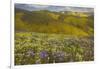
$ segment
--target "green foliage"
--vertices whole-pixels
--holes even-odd
[[[81,15],[81,17],[77,15],[77,16],[72,15],[68,15],[68,13],[54,12],[49,11],[45,10],[41,11],[33,11],[31,12],[23,10],[18,11],[16,8],[15,13],[15,30],[18,31],[34,32],[50,33],[63,34],[78,36],[91,36],[94,32],[93,28],[94,30],[93,24],[94,26],[94,21],[93,16],[83,17]]]
[[[15,36],[15,65],[21,65],[36,64],[53,63],[68,62],[85,61],[90,61],[94,60],[94,49],[93,45],[94,45],[93,41],[94,40],[86,37],[82,38],[84,37],[77,37],[71,36],[60,34],[49,34],[39,33],[23,32],[19,32],[21,33],[16,33]]]
[[[37,64],[51,63],[68,62],[85,61],[90,61],[94,60],[94,23],[94,15],[90,15],[89,13],[85,13],[77,12],[77,14],[76,14],[72,12],[64,12],[66,13],[58,12],[54,12],[45,10],[37,11],[27,11],[19,9],[15,9],[15,47],[14,51],[15,59],[15,65],[20,65]]]

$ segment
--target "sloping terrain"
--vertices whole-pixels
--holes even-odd
[[[76,12],[78,13],[74,15],[72,14],[75,12],[70,12],[70,15],[69,12],[52,12],[47,10],[33,11],[28,11],[16,8],[15,11],[15,30],[19,32],[34,32],[49,33],[65,34],[69,35],[82,36],[92,36],[92,35],[94,31],[93,28],[94,30],[93,24],[94,26],[93,21],[94,23],[93,15],[91,15],[87,13]],[[82,18],[83,13],[84,14],[88,16],[84,17],[84,15]],[[82,14],[81,16],[77,14]]]

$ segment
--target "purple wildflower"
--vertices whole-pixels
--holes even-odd
[[[42,58],[46,58],[48,55],[46,51],[42,51],[41,53],[40,51],[40,57]]]

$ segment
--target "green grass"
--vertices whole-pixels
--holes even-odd
[[[87,16],[89,17],[81,17],[77,15],[78,16],[70,15],[66,14],[68,13],[61,14],[63,13],[58,12],[44,11],[46,10],[40,11],[31,11],[33,12],[26,11],[25,13],[25,10],[19,12],[18,13],[16,9],[15,12],[15,30],[17,31],[32,32],[48,33],[53,34],[51,33],[60,34],[72,35],[77,36],[89,36],[93,35],[94,31],[94,21],[93,16],[88,16],[88,13]],[[81,13],[79,12],[78,12],[76,13]]]
[[[35,64],[39,64],[54,63],[71,62],[75,62],[79,61],[77,62],[84,61],[93,61],[94,59],[94,46],[93,39],[85,37],[78,37],[62,34],[46,34],[42,33],[26,32],[17,32],[15,35],[15,65],[22,65]]]
[[[78,12],[76,13],[81,15],[74,15],[72,14],[73,12],[64,12],[66,13],[48,11],[47,10],[35,11],[27,11],[15,8],[15,46],[14,51],[15,61],[15,65],[20,65],[37,64],[55,63],[70,62],[74,62],[89,61],[93,61],[94,59],[94,17],[92,12],[91,14],[89,13]],[[84,15],[86,16],[81,16]],[[71,13],[69,14],[67,13]]]

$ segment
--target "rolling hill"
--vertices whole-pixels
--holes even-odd
[[[93,36],[94,30],[94,18],[92,14],[84,12],[69,12],[71,11],[58,12],[45,10],[31,11],[26,10],[17,8],[15,8],[15,31],[18,32],[33,32],[48,33],[64,34],[78,36]]]

